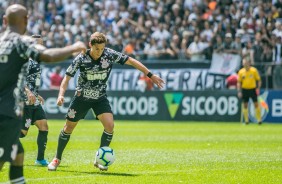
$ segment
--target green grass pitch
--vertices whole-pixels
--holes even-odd
[[[203,184],[277,184],[282,183],[282,124],[264,124],[260,126],[253,124],[246,126],[238,123],[170,122],[126,121],[116,121],[114,137],[111,146],[115,150],[116,160],[107,172],[102,172],[93,167],[94,156],[99,144],[103,128],[99,121],[92,121],[86,120],[80,122],[74,131],[64,153],[62,162],[59,168],[54,172],[47,171],[46,167],[34,166],[37,148],[36,144],[37,128],[33,126],[26,138],[22,139],[25,150],[25,176],[28,183],[81,184],[91,183],[128,184],[146,184],[157,183],[172,184],[176,183]],[[59,133],[64,124],[63,120],[58,121],[50,120],[48,141],[46,153],[46,158],[51,161],[55,153]],[[8,183],[8,164],[6,163],[0,174],[0,183]]]

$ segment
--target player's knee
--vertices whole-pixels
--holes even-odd
[[[48,131],[48,125],[46,120],[44,120],[36,122],[36,124],[39,130],[42,131]]]

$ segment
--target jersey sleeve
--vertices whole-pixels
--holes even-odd
[[[238,81],[241,82],[242,82],[242,74],[240,70],[238,73]]]
[[[39,58],[40,52],[44,50],[46,48],[38,44],[30,37],[26,36],[23,36],[19,38],[17,45],[17,50],[21,57],[26,59],[29,58],[33,59],[34,60],[39,61]]]
[[[111,61],[114,63],[118,63],[122,65],[128,60],[129,56],[126,55],[120,52],[114,51],[116,50],[110,49],[108,48],[109,53],[111,58]]]
[[[81,58],[84,56],[81,54],[79,54],[72,62],[70,66],[68,67],[66,71],[66,75],[73,77],[76,73],[79,68],[81,62]]]
[[[257,69],[255,69],[255,73],[254,76],[255,74],[255,79],[256,81],[260,81],[261,79],[259,73]]]

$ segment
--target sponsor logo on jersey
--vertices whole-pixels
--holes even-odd
[[[99,97],[99,91],[85,89],[83,91],[83,97],[87,98],[96,99]]]
[[[90,74],[89,72],[87,75],[87,80],[92,80],[90,81],[95,80],[103,80],[107,78],[107,71],[103,71],[99,73]]]

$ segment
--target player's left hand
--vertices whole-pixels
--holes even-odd
[[[153,83],[157,85],[159,89],[162,89],[165,83],[163,80],[164,79],[162,79],[158,76],[157,75],[153,75],[151,78],[151,79],[153,82]]]

